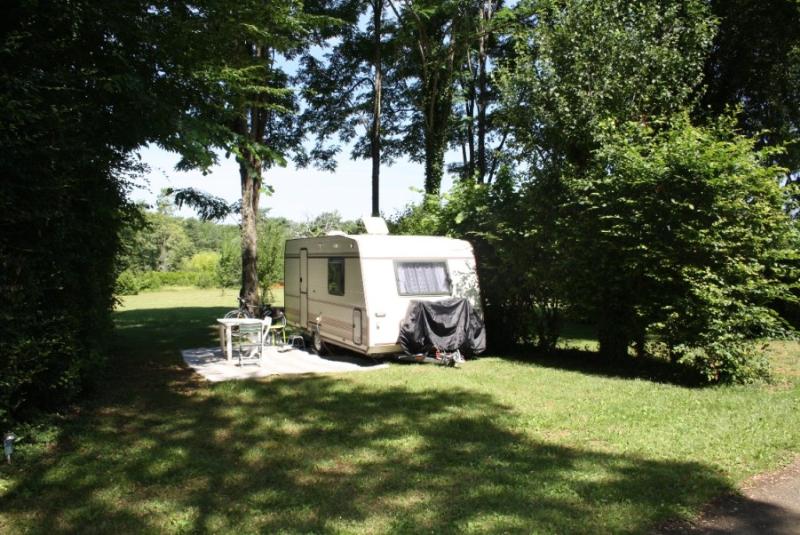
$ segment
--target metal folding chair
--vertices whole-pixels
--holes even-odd
[[[271,318],[267,317],[259,322],[243,323],[238,325],[238,331],[231,334],[238,339],[238,354],[239,366],[241,366],[245,346],[250,346],[251,350],[247,358],[251,358],[256,354],[258,355],[259,365],[261,365],[265,350],[264,350],[270,330]]]
[[[269,328],[270,337],[272,345],[276,345],[276,339],[279,334],[282,336],[283,344],[286,345],[287,341],[286,328],[286,324],[287,324],[285,316],[281,314],[281,315],[273,320]]]

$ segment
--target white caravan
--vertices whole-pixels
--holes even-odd
[[[341,233],[320,237],[287,240],[285,247],[285,314],[288,323],[299,328],[312,337],[314,349],[323,350],[323,343],[344,347],[362,354],[375,356],[401,352],[398,340],[400,326],[405,317],[409,302],[413,300],[437,300],[452,297],[466,298],[475,309],[480,310],[478,281],[472,247],[468,242],[444,237],[416,236],[390,236],[379,230],[380,234],[346,235]]]

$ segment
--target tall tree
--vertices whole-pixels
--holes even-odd
[[[303,85],[303,96],[308,105],[303,115],[305,129],[315,132],[316,143],[313,155],[326,161],[329,169],[335,168],[334,156],[342,149],[340,144],[354,142],[351,158],[369,158],[371,162],[371,211],[373,216],[380,216],[380,163],[391,163],[398,154],[400,147],[396,133],[403,114],[398,112],[396,102],[397,82],[392,37],[396,30],[396,24],[386,13],[385,0],[358,0],[334,6],[329,13],[344,22],[332,38],[337,43],[321,59],[314,54],[304,55],[298,77]]]
[[[125,198],[132,177],[142,170],[129,153],[149,141],[193,153],[201,160],[202,149],[193,141],[204,129],[197,116],[210,108],[205,95],[218,90],[202,78],[203,68],[224,58],[207,54],[199,19],[206,2],[199,0],[190,6],[164,1],[136,1],[113,3],[97,0],[56,0],[49,2],[15,2],[5,7],[0,26],[0,142],[4,148],[0,163],[4,184],[0,192],[0,291],[4,317],[15,322],[4,321],[0,341],[0,421],[28,405],[55,406],[76,393],[102,358],[104,335],[109,332],[119,233],[132,211]],[[204,128],[209,137],[221,134],[212,127]]]
[[[503,121],[495,121],[493,108],[497,108],[498,94],[492,78],[492,67],[501,61],[507,61],[510,50],[499,26],[506,20],[505,16],[497,17],[502,8],[503,0],[479,0],[473,10],[477,19],[474,23],[474,36],[467,41],[466,55],[461,60],[456,78],[459,89],[453,112],[455,123],[452,134],[452,144],[461,149],[462,164],[450,166],[450,171],[458,173],[462,179],[475,180],[478,184],[492,182],[499,163],[499,156],[507,137],[507,130]],[[488,146],[493,140],[497,146],[492,150]]]
[[[406,149],[413,159],[425,163],[425,193],[430,194],[439,194],[444,171],[444,157],[450,132],[455,81],[458,68],[474,35],[474,4],[460,0],[441,2],[429,0],[404,0],[400,2],[389,0],[389,5],[400,24],[400,42],[403,46],[401,72],[407,80],[405,99],[414,111],[410,125],[406,129],[405,139]]]
[[[251,304],[259,301],[257,250],[257,218],[261,193],[271,190],[264,183],[262,172],[276,165],[285,165],[287,154],[294,151],[299,163],[307,161],[302,152],[302,135],[297,120],[299,112],[294,93],[288,85],[288,75],[277,65],[276,56],[296,53],[307,44],[307,38],[319,18],[305,13],[300,1],[250,0],[230,4],[215,4],[202,14],[210,32],[207,37],[214,57],[225,57],[225,62],[210,65],[203,77],[219,89],[209,97],[216,106],[209,114],[200,118],[211,131],[221,131],[224,135],[216,137],[207,136],[200,138],[207,148],[217,146],[235,156],[239,165],[241,200],[231,205],[191,188],[175,192],[176,203],[196,206],[204,218],[221,218],[235,211],[241,216],[242,296]],[[208,166],[212,162],[186,157],[178,167]]]
[[[707,89],[697,110],[700,115],[714,117],[724,112],[726,107],[740,107],[739,126],[746,134],[760,137],[760,143],[765,146],[778,146],[789,141],[786,151],[777,157],[780,164],[786,167],[799,179],[800,167],[800,30],[800,3],[795,0],[711,0],[712,13],[719,19],[719,29],[705,67],[705,78]]]
[[[511,120],[514,147],[527,166],[531,181],[554,181],[562,186],[556,199],[568,193],[565,179],[585,176],[595,166],[595,153],[601,146],[600,135],[607,121],[648,123],[662,116],[670,116],[690,106],[702,80],[703,64],[716,27],[704,0],[688,0],[627,2],[622,0],[533,0],[520,3],[517,10],[521,25],[516,36],[516,58],[501,75],[506,106],[505,115]],[[626,291],[627,286],[621,271],[614,269],[615,256],[611,255],[603,266],[581,244],[596,237],[582,219],[571,219],[575,214],[558,210],[552,216],[568,220],[558,228],[569,230],[572,240],[564,235],[553,237],[559,241],[558,250],[570,257],[569,272],[560,276],[573,282],[570,302],[585,305],[586,314],[597,319],[602,352],[614,356],[625,355],[630,341],[643,339],[642,325]],[[609,278],[600,288],[583,286],[602,268]]]

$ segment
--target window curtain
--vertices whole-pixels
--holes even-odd
[[[446,265],[445,263],[415,262],[406,262],[397,264],[397,270],[398,290],[401,295],[435,295],[450,294],[450,287]]]

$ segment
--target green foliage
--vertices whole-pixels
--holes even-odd
[[[181,268],[185,271],[196,272],[214,272],[219,262],[220,254],[214,251],[205,250],[194,254],[192,257],[184,261]]]
[[[182,218],[168,214],[161,208],[156,213],[145,210],[143,206],[137,206],[129,224],[124,227],[121,236],[122,251],[118,258],[118,263],[123,269],[118,277],[115,294],[120,295],[132,295],[142,290],[151,290],[170,285],[212,287],[218,286],[218,266],[221,250],[224,243],[238,238],[239,231],[235,226]]]
[[[609,119],[620,121],[647,119],[681,111],[693,97],[702,80],[704,60],[714,34],[715,24],[703,0],[648,0],[637,2],[622,0],[530,0],[519,3],[517,14],[522,22],[514,33],[516,56],[498,73],[506,107],[504,114],[513,128],[514,142],[524,158],[537,168],[552,166],[574,165],[581,169],[591,160],[591,153],[598,145],[597,137],[603,121]]]
[[[714,0],[710,2],[713,13],[719,18],[719,30],[705,67],[707,89],[696,111],[699,116],[713,117],[725,112],[728,107],[741,108],[737,124],[747,135],[758,136],[762,145],[778,147],[788,142],[785,152],[775,155],[777,161],[796,175],[800,169],[800,62],[800,4],[795,0]]]
[[[398,109],[397,103],[403,79],[398,71],[399,49],[394,42],[398,22],[386,14],[385,0],[363,1],[332,5],[334,15],[342,20],[330,47],[321,59],[318,53],[308,53],[302,57],[298,78],[302,85],[303,97],[308,106],[302,114],[303,127],[314,134],[315,145],[312,150],[322,168],[333,170],[337,164],[334,158],[346,144],[354,143],[350,156],[354,159],[370,158],[373,140],[371,129],[363,118],[374,115],[375,81],[375,62],[379,61],[381,69],[381,100],[386,103],[380,108],[380,161],[388,165],[405,151],[399,135],[402,131],[405,114]],[[379,53],[376,58],[375,31],[380,32]],[[380,17],[380,24],[376,31],[375,16],[375,5]],[[359,16],[369,21],[365,26],[359,25]]]
[[[312,219],[309,219],[303,222],[291,225],[291,235],[294,237],[310,237],[323,236],[330,232],[336,231],[343,232],[347,234],[357,234],[364,231],[363,225],[360,221],[348,220],[344,220],[339,212],[335,210],[331,212],[324,212]]]
[[[0,330],[0,424],[34,410],[63,408],[86,385],[103,359],[110,322],[118,232],[130,215],[125,199],[129,180],[142,170],[127,154],[173,116],[165,87],[151,85],[156,71],[148,52],[138,46],[149,30],[135,3],[117,7],[87,0],[78,0],[67,7],[61,2],[19,2],[5,11],[0,39],[0,124],[0,143],[3,147],[0,165],[3,186],[0,192],[0,291],[2,323]]]
[[[128,270],[123,271],[117,279],[115,294],[119,296],[137,295],[140,291],[151,290],[158,290],[166,286],[193,286],[201,288],[207,288],[218,287],[218,265],[214,264],[213,269],[200,271],[182,271],[160,272],[155,271],[135,272]]]
[[[453,124],[451,120],[455,96],[456,82],[463,58],[467,57],[471,45],[475,42],[478,33],[475,26],[478,16],[478,5],[470,2],[443,2],[428,0],[419,0],[405,3],[402,11],[398,11],[397,54],[405,88],[400,99],[402,107],[412,111],[404,129],[403,144],[411,159],[425,163],[425,194],[439,195],[444,171],[444,159]]]
[[[136,295],[143,289],[140,281],[136,274],[130,270],[123,270],[117,278],[115,285],[114,294],[118,296],[127,295]]]
[[[769,306],[777,297],[790,298],[790,287],[782,280],[795,256],[796,230],[785,210],[790,198],[779,182],[783,169],[768,165],[773,151],[755,149],[755,141],[735,134],[733,119],[723,118],[708,127],[694,127],[684,113],[665,123],[646,125],[635,123],[605,125],[594,173],[565,180],[574,194],[571,256],[576,261],[572,299],[582,299],[598,318],[608,314],[609,303],[613,304],[613,320],[622,352],[630,342],[640,342],[648,331],[660,337],[674,361],[691,363],[711,382],[742,382],[763,375],[766,365],[750,339],[779,334],[783,326]]]
[[[259,283],[262,293],[262,302],[270,302],[274,299],[271,293],[271,288],[284,279],[284,256],[285,242],[289,234],[289,228],[286,222],[270,218],[263,218],[259,221],[258,230],[258,275]]]
[[[442,214],[441,197],[436,195],[425,195],[422,202],[418,204],[411,203],[405,207],[403,211],[397,213],[386,222],[392,234],[419,235],[436,235],[447,231],[449,227],[441,220]]]
[[[241,287],[242,261],[240,238],[239,237],[230,239],[223,243],[220,252],[220,257],[216,275],[217,285],[223,288],[237,287]]]
[[[194,251],[195,247],[184,229],[183,220],[174,216],[146,211],[143,206],[137,206],[138,213],[131,219],[131,223],[121,230],[121,244],[122,250],[119,256],[119,263],[122,268],[138,271],[166,271],[178,269],[181,265]]]
[[[200,251],[187,260],[183,264],[183,270],[197,275],[193,284],[201,288],[208,288],[216,286],[217,272],[221,255],[217,252],[213,251]]]

